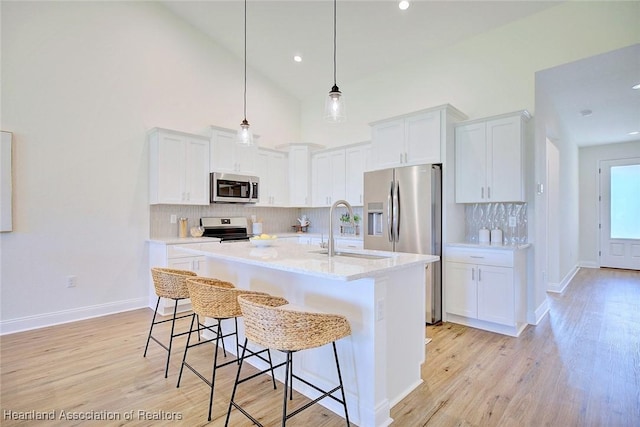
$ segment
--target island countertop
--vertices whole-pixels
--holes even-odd
[[[277,241],[268,247],[255,247],[249,242],[223,244],[210,242],[185,246],[176,246],[177,249],[188,253],[278,270],[337,280],[350,281],[368,277],[373,277],[412,266],[434,262],[439,260],[439,256],[369,250],[340,250],[340,252],[350,254],[382,257],[374,259],[340,255],[330,257],[326,254],[319,253],[322,248],[285,241]]]

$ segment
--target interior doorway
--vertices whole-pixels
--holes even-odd
[[[640,158],[632,158],[617,160],[602,160],[599,165],[600,188],[600,246],[599,251],[601,267],[608,267],[640,270]]]

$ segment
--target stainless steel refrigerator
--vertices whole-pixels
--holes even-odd
[[[442,182],[441,165],[427,164],[425,165],[409,166],[369,172],[364,173],[364,248],[368,249],[436,255],[441,256],[442,236]],[[426,323],[433,324],[442,321],[442,294],[441,261],[427,265],[426,278]]]

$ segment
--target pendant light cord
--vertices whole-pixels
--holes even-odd
[[[333,54],[334,70],[334,86],[336,86],[336,81],[337,83],[336,76],[336,38],[337,40],[336,31],[336,18],[337,14],[336,12],[337,4],[337,0],[334,0],[334,50]]]
[[[247,84],[247,44],[247,0],[245,0],[244,3],[244,99],[244,119],[246,122],[246,114]]]

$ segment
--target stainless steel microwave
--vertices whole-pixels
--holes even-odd
[[[210,203],[257,203],[259,199],[259,177],[255,176],[251,176],[214,172],[210,174],[211,183],[210,188]]]

